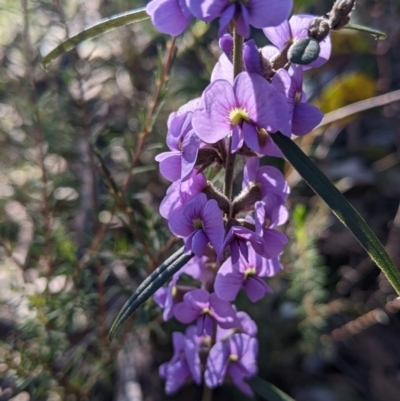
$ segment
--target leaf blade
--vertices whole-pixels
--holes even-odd
[[[387,38],[387,34],[385,32],[368,27],[356,24],[348,23],[347,25],[343,27],[343,29],[347,29],[354,30],[361,32],[368,33],[372,35],[377,39],[379,40],[383,40]]]
[[[151,296],[176,272],[186,264],[194,255],[192,254],[188,255],[183,253],[183,248],[181,248],[163,263],[144,280],[124,305],[118,314],[110,330],[109,335],[110,340],[112,339],[117,329],[133,314],[135,310]]]
[[[371,258],[384,273],[398,294],[400,295],[400,274],[397,268],[392,261],[382,245],[365,221],[343,195],[291,139],[279,133],[271,134],[271,137],[287,159],[299,173],[307,183],[328,205],[341,222],[349,229],[367,252]]]
[[[255,376],[246,380],[254,392],[265,399],[269,401],[296,401],[281,390],[270,383],[261,378],[257,376]]]
[[[144,7],[139,9],[133,10],[112,16],[112,17],[103,19],[95,24],[88,27],[79,33],[69,38],[47,54],[42,61],[42,66],[46,69],[49,64],[56,58],[69,51],[85,40],[92,39],[95,37],[125,25],[145,20],[151,18],[146,12]]]

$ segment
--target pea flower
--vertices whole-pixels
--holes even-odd
[[[200,193],[188,202],[184,207],[180,216],[174,219],[169,219],[169,227],[174,234],[185,239],[185,252],[192,251],[197,257],[202,257],[209,242],[218,254],[222,246],[224,235],[224,227],[221,210],[219,209],[217,201],[213,199],[207,200],[206,194]]]
[[[206,334],[212,336],[213,332],[214,322],[216,322],[220,327],[228,329],[236,327],[240,324],[239,323],[235,310],[229,302],[222,300],[214,293],[211,294],[205,290],[199,289],[195,289],[185,294],[183,301],[175,306],[174,312],[176,319],[183,323],[190,323],[197,319],[197,335]]]
[[[258,352],[258,344],[255,338],[242,333],[233,335],[223,342],[217,342],[211,349],[206,363],[205,380],[206,385],[210,388],[214,388],[223,384],[225,376],[229,375],[236,386],[244,393],[251,396],[253,393],[249,385],[243,380],[254,375],[257,373],[256,359]]]
[[[245,290],[248,297],[252,302],[256,302],[263,298],[266,293],[271,293],[272,291],[262,278],[266,276],[267,272],[267,267],[265,263],[267,259],[257,254],[251,249],[249,249],[247,261],[242,255],[236,264],[232,262],[232,258],[228,258],[221,266],[217,274],[214,287],[215,291],[219,298],[227,301],[231,301],[235,300],[237,295],[241,288]]]
[[[156,161],[160,162],[160,172],[165,178],[172,182],[187,179],[195,166],[200,145],[200,140],[194,131],[191,124],[192,116],[192,112],[187,112],[179,115],[174,115],[172,119],[169,122],[169,129],[167,135],[167,144],[171,151],[162,153],[156,156]]]
[[[173,332],[173,342],[174,354],[172,358],[169,362],[162,364],[159,368],[159,375],[166,380],[165,388],[166,394],[172,394],[178,391],[186,381],[192,378],[197,385],[201,384],[201,371],[200,358],[198,352],[198,345],[195,338],[195,328],[191,326],[187,328],[185,335],[179,332]]]
[[[205,21],[209,22],[216,18],[220,18],[219,34],[220,38],[226,32],[231,21],[235,21],[237,32],[242,36],[247,38],[250,34],[250,24],[256,28],[262,28],[268,26],[277,26],[287,18],[292,8],[292,0],[249,0],[245,2],[238,0],[186,0],[187,6],[195,17]]]
[[[271,140],[268,140],[268,132],[282,131],[288,133],[290,129],[288,121],[287,104],[285,96],[266,80],[259,75],[242,72],[235,79],[233,85],[225,80],[217,80],[213,82],[205,89],[198,109],[194,112],[192,122],[194,128],[200,139],[207,143],[215,143],[231,134],[233,152],[239,151],[244,141],[250,149],[266,155],[271,148]]]
[[[288,102],[289,114],[292,126],[291,131],[294,135],[301,136],[306,134],[313,130],[321,121],[323,117],[323,113],[316,107],[306,102],[306,96],[303,90],[303,67],[292,65],[289,70],[279,69],[273,78],[272,83],[275,87],[285,93]]]
[[[151,18],[153,24],[160,32],[174,36],[177,36],[185,30],[193,17],[186,5],[184,0],[154,0],[146,5],[146,12]]]

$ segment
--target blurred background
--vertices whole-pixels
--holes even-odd
[[[189,385],[174,397],[165,397],[157,367],[172,357],[171,332],[183,328],[175,322],[162,323],[159,310],[151,300],[128,321],[112,344],[107,337],[110,324],[133,289],[180,244],[170,234],[165,221],[158,215],[158,206],[169,184],[160,177],[154,156],[165,148],[166,120],[170,112],[202,93],[218,56],[217,26],[196,22],[176,40],[177,52],[174,60],[170,39],[156,32],[149,21],[124,27],[83,43],[51,64],[46,72],[41,66],[41,58],[63,40],[104,17],[143,6],[144,0],[0,0],[0,401],[58,400],[143,401],[200,399],[201,389]],[[391,286],[355,240],[289,166],[280,164],[293,190],[289,200],[291,219],[284,229],[291,240],[283,257],[284,271],[268,282],[275,292],[256,305],[241,297],[237,305],[259,322],[260,375],[300,401],[358,401],[377,400],[398,401],[400,397],[400,305]],[[359,0],[351,21],[386,31],[389,37],[382,42],[369,35],[347,30],[332,34],[333,54],[326,66],[306,73],[305,88],[309,98],[327,114],[321,127],[297,142],[360,212],[400,267],[400,167],[399,163],[400,121],[400,3],[396,0]],[[296,0],[294,12],[323,15],[331,9],[332,0]],[[214,400],[246,400],[234,387],[227,385],[215,391]],[[261,32],[253,32],[258,46],[268,44]]]

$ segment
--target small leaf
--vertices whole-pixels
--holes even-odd
[[[371,230],[364,220],[342,194],[291,139],[279,133],[274,133],[271,137],[288,160],[304,179],[313,190],[324,200],[338,218],[353,234],[372,259],[383,272],[400,296],[400,273],[375,235]]]
[[[276,387],[270,383],[259,377],[256,376],[246,380],[252,389],[254,393],[260,396],[269,401],[296,401],[281,390]]]
[[[109,18],[102,19],[97,23],[87,28],[81,32],[71,37],[63,42],[44,57],[42,61],[42,66],[46,69],[49,63],[58,57],[74,48],[84,40],[91,39],[99,35],[125,25],[145,20],[150,18],[148,14],[146,13],[145,8],[138,9],[115,15]]]
[[[387,38],[387,34],[385,32],[381,31],[371,28],[356,24],[352,24],[350,23],[343,27],[343,29],[349,29],[358,31],[371,34],[372,35],[377,39],[379,40],[383,40]]]
[[[313,38],[308,37],[296,41],[289,49],[288,54],[288,60],[294,64],[303,65],[307,65],[314,61],[318,58],[320,51],[320,47],[318,41]]]
[[[112,339],[116,331],[128,318],[134,311],[157,291],[161,286],[187,263],[194,255],[192,254],[188,255],[183,253],[183,248],[181,248],[169,258],[144,280],[121,309],[110,330],[109,335],[110,340]]]

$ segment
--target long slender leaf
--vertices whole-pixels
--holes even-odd
[[[274,141],[288,160],[310,186],[328,205],[341,222],[349,229],[368,253],[372,259],[383,272],[397,292],[400,296],[400,273],[390,258],[382,245],[365,221],[342,194],[291,139],[279,133],[270,135]]]
[[[252,389],[254,393],[260,396],[269,401],[296,401],[281,390],[276,387],[270,383],[259,377],[256,376],[246,380]]]
[[[181,248],[156,269],[153,273],[146,278],[128,300],[123,307],[116,318],[109,332],[109,337],[111,340],[116,331],[128,318],[136,309],[150,297],[175,273],[181,269],[193,256],[193,254],[188,255],[183,253],[183,248]]]
[[[142,21],[150,18],[143,7],[139,9],[133,10],[112,16],[113,17],[102,19],[97,23],[85,29],[81,32],[71,37],[59,45],[44,57],[42,61],[42,66],[46,69],[49,63],[58,57],[74,48],[79,44],[85,40],[91,39],[99,35],[110,31],[122,26],[136,22]]]
[[[358,31],[371,34],[372,35],[377,39],[379,40],[383,40],[387,38],[387,34],[384,32],[368,27],[363,26],[361,25],[349,23],[342,29],[349,29]]]

